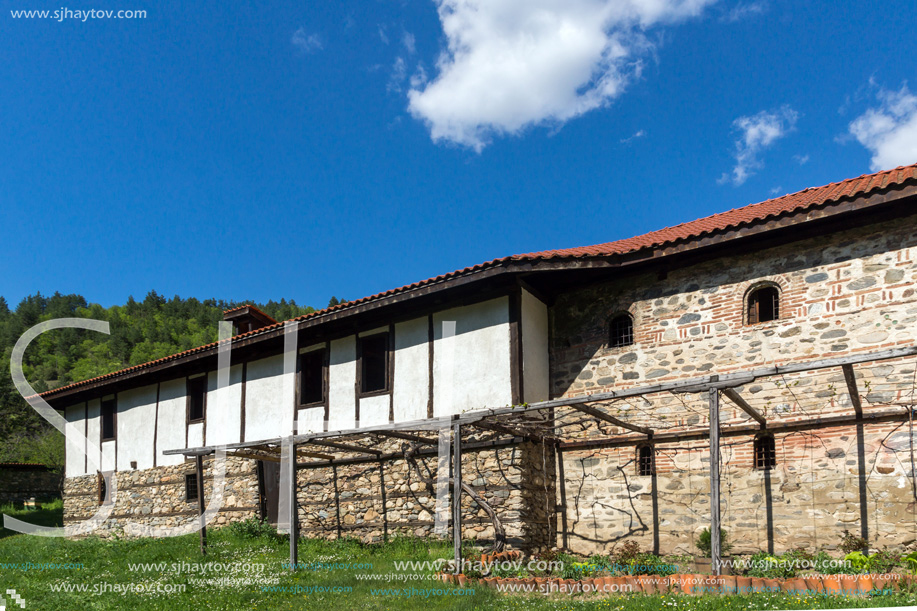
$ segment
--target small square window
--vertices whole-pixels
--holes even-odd
[[[196,473],[187,473],[185,476],[185,484],[186,502],[198,502],[198,482]]]
[[[366,393],[386,391],[388,386],[389,334],[384,333],[360,338],[360,350],[361,392]]]
[[[755,464],[755,468],[759,470],[770,470],[776,466],[776,456],[775,441],[773,435],[762,435],[755,439],[754,446]]]
[[[189,379],[187,383],[188,411],[188,422],[200,422],[204,420],[205,416],[207,381],[206,375],[193,379]]]
[[[643,445],[638,447],[637,457],[638,476],[651,476],[655,474],[654,448],[650,445]]]
[[[634,339],[633,320],[629,314],[620,314],[611,319],[609,326],[609,347],[620,347],[634,344]]]

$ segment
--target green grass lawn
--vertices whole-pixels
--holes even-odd
[[[428,579],[403,581],[402,577],[420,572],[397,571],[395,561],[448,558],[452,549],[446,542],[397,537],[385,545],[364,545],[352,540],[325,541],[302,540],[299,563],[322,563],[294,573],[282,566],[288,559],[288,541],[282,537],[246,531],[241,528],[210,529],[208,556],[200,556],[198,535],[159,539],[107,540],[91,537],[78,540],[29,536],[0,531],[0,596],[12,588],[26,601],[26,609],[71,610],[101,609],[170,610],[320,609],[325,611],[360,609],[379,611],[390,609],[485,609],[508,610],[587,609],[701,611],[711,610],[792,609],[917,605],[917,595],[901,594],[863,599],[832,597],[799,597],[786,594],[762,594],[730,597],[648,596],[637,594],[604,597],[523,595],[500,594],[479,585],[468,595],[426,594],[429,589],[456,592],[459,588]],[[60,507],[16,514],[21,519],[52,525]],[[366,581],[359,575],[395,575],[399,579]],[[354,568],[353,563],[372,564],[372,568]],[[408,596],[398,590],[414,588],[415,594]],[[7,599],[7,610],[18,609]]]

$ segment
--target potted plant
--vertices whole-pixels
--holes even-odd
[[[694,558],[695,571],[707,573],[712,572],[711,558],[712,546],[710,528],[705,528],[698,536],[694,543],[701,555]],[[731,560],[728,554],[732,547],[728,540],[726,530],[720,529],[720,543],[721,561]],[[724,574],[731,574],[731,562],[723,562],[721,566],[721,572]]]

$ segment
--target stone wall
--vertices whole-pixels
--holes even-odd
[[[94,533],[102,536],[131,534],[124,529],[129,523],[153,527],[180,527],[194,522],[199,514],[197,502],[186,500],[185,475],[195,472],[195,462],[189,461],[179,465],[116,473],[116,491],[113,498],[114,506],[109,517]],[[213,524],[217,526],[258,515],[258,486],[255,460],[229,458],[226,462],[224,503]],[[66,478],[64,486],[64,524],[66,525],[90,518],[99,508],[99,478],[96,474]],[[206,504],[212,493],[211,458],[205,461],[204,488]]]
[[[377,463],[300,470],[298,495],[302,535],[318,537],[354,536],[369,542],[382,540],[386,535],[399,533],[417,536],[434,536],[435,496],[402,459]],[[492,507],[501,520],[511,545],[525,549],[553,546],[554,529],[555,480],[554,471],[556,459],[552,448],[524,442],[520,446],[464,452],[462,466],[462,478]],[[492,542],[494,534],[491,519],[468,495],[463,495],[463,537],[484,542]],[[436,476],[436,461],[434,457],[417,458],[425,477]]]
[[[20,504],[33,498],[39,501],[59,498],[61,494],[62,474],[37,465],[0,465],[0,504],[11,503]]]
[[[552,308],[552,388],[555,396],[574,396],[705,375],[917,345],[917,297],[914,289],[917,216],[728,258],[592,286],[560,296]],[[865,423],[861,451],[857,452],[857,426],[849,424],[777,434],[778,464],[771,472],[756,471],[752,464],[753,436],[724,438],[722,461],[724,526],[745,551],[803,546],[831,547],[845,528],[859,535],[861,498],[866,503],[867,529],[873,544],[903,546],[915,541],[915,494],[906,409],[915,397],[915,359],[908,358],[856,367],[864,410],[899,409],[898,422]],[[630,536],[665,553],[694,551],[690,540],[709,523],[709,451],[705,441],[657,444],[656,515],[653,519],[651,478],[636,477],[635,444],[612,448],[564,452],[565,492],[568,544],[578,552],[606,550]],[[737,390],[774,423],[851,414],[853,409],[840,368],[762,380]],[[667,433],[708,427],[706,396],[660,394],[605,407],[625,419]],[[780,319],[751,326],[744,319],[746,294],[766,281],[781,288]],[[634,318],[635,344],[614,348],[608,346],[608,319],[625,310]],[[722,424],[749,423],[749,416],[727,401],[723,402]],[[607,436],[628,432],[602,424],[591,432]],[[772,536],[768,537],[767,508],[771,513]]]

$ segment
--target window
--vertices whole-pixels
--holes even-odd
[[[113,440],[116,438],[116,400],[114,398],[101,401],[101,429],[102,441]]]
[[[761,470],[768,470],[776,467],[776,460],[775,441],[773,435],[761,435],[755,439],[754,446],[755,464],[755,468]]]
[[[747,324],[751,325],[763,322],[765,322],[779,319],[779,291],[777,287],[773,286],[766,286],[754,290],[749,294],[747,304]]]
[[[110,504],[111,500],[108,496],[107,483],[106,479],[100,471],[97,475],[97,482],[98,504],[101,505],[106,504]]]
[[[325,349],[320,349],[301,354],[299,358],[299,405],[322,403],[325,399],[326,355]]]
[[[197,473],[185,473],[185,482],[186,502],[198,502],[198,488]]]
[[[639,476],[651,476],[655,474],[654,447],[651,445],[642,445],[637,447],[637,472]]]
[[[388,353],[389,337],[388,333],[383,333],[359,338],[359,344],[361,383],[361,393],[379,392],[388,390]]]
[[[187,418],[189,423],[198,422],[202,422],[205,417],[205,408],[206,400],[207,380],[206,375],[187,380]]]
[[[614,316],[611,320],[609,326],[609,347],[615,347],[627,346],[634,344],[633,320],[630,315],[625,313]]]

